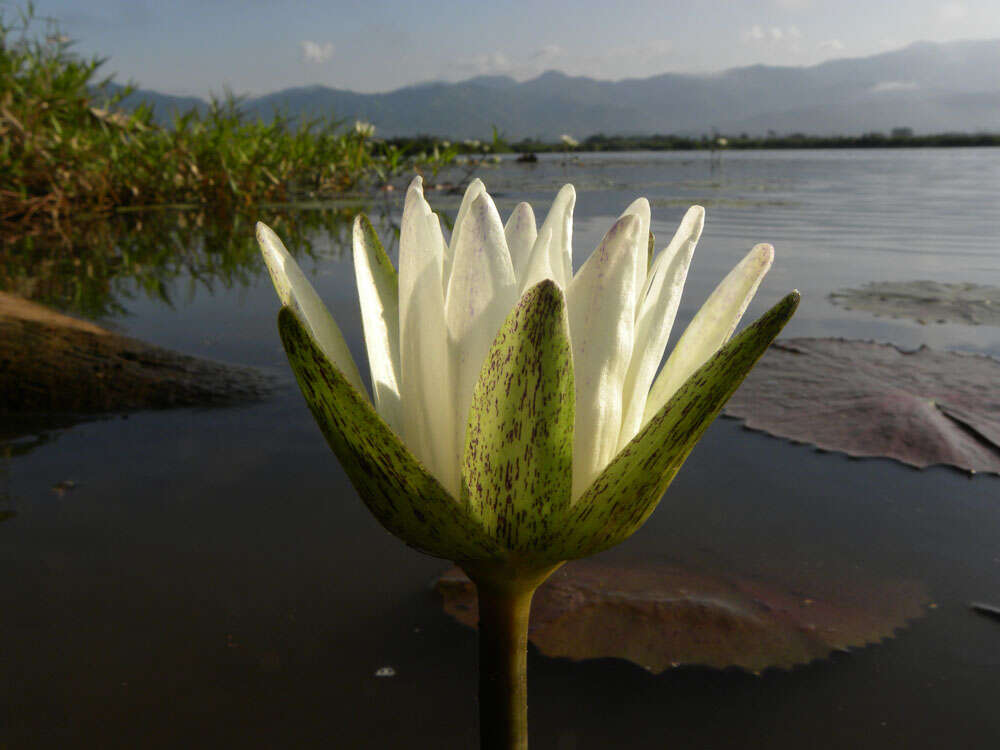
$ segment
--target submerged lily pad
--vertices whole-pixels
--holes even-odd
[[[804,592],[757,580],[714,576],[663,563],[610,564],[586,560],[573,562],[558,571],[535,593],[528,639],[546,656],[575,659],[624,658],[656,674],[683,664],[722,668],[737,667],[756,673],[770,667],[789,669],[827,656],[832,652],[881,641],[922,611],[927,598],[921,586],[907,582],[862,582],[852,579],[850,587],[826,586],[827,592]],[[443,598],[445,611],[464,625],[476,627],[478,615],[474,586],[459,568],[451,568],[434,585]]]
[[[836,291],[829,295],[831,302],[841,307],[865,311],[878,315],[911,318],[923,323],[934,322],[1000,326],[1000,287],[989,286],[971,283],[944,283],[933,281],[912,281],[908,282],[872,282],[859,288]]]
[[[944,463],[970,472],[1000,473],[1000,362],[987,357],[930,350],[925,347],[909,352],[874,342],[837,339],[790,339],[774,343],[726,406],[726,415],[744,419],[747,427],[857,457],[890,457],[918,468]]]

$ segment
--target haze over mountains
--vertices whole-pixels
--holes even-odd
[[[429,134],[452,138],[488,138],[494,124],[510,141],[532,136],[550,141],[567,132],[579,138],[594,134],[642,134],[763,133],[854,134],[910,126],[916,133],[1000,131],[1000,39],[943,43],[918,42],[896,51],[861,58],[839,59],[808,67],[748,66],[711,74],[665,74],[648,78],[606,81],[549,71],[523,83],[504,76],[478,77],[456,83],[435,82],[410,86],[386,93],[365,94],[319,86],[288,89],[244,100],[245,111],[269,119],[277,108],[292,115],[329,116],[375,123],[378,135],[386,137]],[[166,122],[172,111],[205,103],[197,99],[172,97],[140,90],[126,104],[145,98],[153,104],[158,117]]]

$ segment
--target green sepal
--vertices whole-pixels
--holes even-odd
[[[571,497],[575,403],[572,351],[564,293],[553,280],[545,280],[527,290],[508,316],[489,350],[474,390],[466,433],[462,470],[462,494],[471,514],[478,518],[485,531],[507,549],[532,557],[548,551],[562,530],[558,522]]]
[[[625,447],[569,509],[563,521],[564,531],[558,541],[558,553],[565,559],[574,559],[590,555],[620,543],[636,531],[646,520],[694,446],[730,397],[794,312],[799,302],[799,292],[792,292],[754,323],[725,345],[693,374],[649,422]]]
[[[412,547],[431,555],[457,561],[502,558],[498,545],[488,537],[464,509],[416,459],[396,435],[335,366],[328,362],[294,312],[284,306],[278,314],[278,328],[288,358],[307,403],[328,442],[366,506],[386,529]]]
[[[648,235],[647,256],[647,270],[651,268],[654,260],[655,250],[655,238],[654,234],[651,230]]]

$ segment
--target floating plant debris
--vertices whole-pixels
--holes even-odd
[[[909,353],[886,344],[838,339],[792,339],[775,342],[727,404],[726,415],[743,419],[748,428],[860,457],[889,457],[918,468],[944,463],[970,472],[1000,473],[1000,362],[987,357],[936,351],[924,347]]]
[[[891,636],[895,630],[922,613],[927,598],[921,585],[903,581],[851,580],[838,585],[818,585],[815,592],[749,578],[714,576],[663,563],[612,564],[582,560],[567,564],[538,589],[533,602],[529,639],[545,656],[575,659],[624,658],[656,674],[683,664],[720,668],[737,667],[756,673],[770,667],[787,669],[826,657],[832,652],[874,643]],[[479,618],[474,586],[459,568],[451,568],[436,581],[435,588],[442,596],[445,611],[464,625],[475,627]]]
[[[971,283],[944,283],[933,281],[912,281],[908,282],[874,282],[866,284],[859,288],[835,291],[829,295],[831,302],[841,307],[900,318],[910,318],[922,323],[953,323],[1000,326],[1000,287],[989,286]]]

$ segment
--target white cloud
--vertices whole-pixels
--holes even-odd
[[[745,43],[767,48],[775,52],[789,53],[797,55],[803,52],[801,41],[804,35],[795,25],[765,27],[759,24],[754,24],[749,28],[743,29],[740,33],[741,40]]]
[[[947,2],[940,6],[938,14],[941,20],[948,22],[953,22],[962,20],[966,18],[968,14],[968,9],[963,3],[957,2]]]
[[[330,42],[322,43],[308,40],[304,40],[300,43],[304,60],[311,63],[323,63],[332,58],[334,51],[334,45]]]
[[[559,45],[550,43],[542,46],[532,54],[531,59],[537,61],[548,61],[561,56],[564,54],[564,49]]]
[[[477,56],[456,62],[455,67],[466,72],[470,72],[477,75],[483,75],[507,73],[511,70],[512,66],[508,57],[503,52],[495,52],[491,53],[485,53]]]
[[[842,52],[845,48],[845,44],[839,39],[834,38],[820,42],[818,46],[821,51],[828,52]]]
[[[878,83],[869,90],[873,93],[879,93],[899,91],[911,91],[919,88],[918,84],[913,81],[884,81]]]

